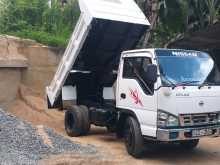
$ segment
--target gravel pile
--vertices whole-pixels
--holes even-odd
[[[43,139],[37,131],[37,129],[30,124],[23,121],[5,112],[0,110],[0,165],[27,164],[37,164],[38,161],[50,155],[65,153],[90,154],[95,154],[96,152],[93,146],[83,146],[76,144],[62,136],[57,134],[51,129],[47,128],[43,128],[45,133],[47,134],[48,138],[52,144],[52,146],[45,144]]]

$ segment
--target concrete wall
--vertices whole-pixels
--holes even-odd
[[[63,52],[58,50],[57,49],[44,46],[37,44],[33,44],[35,45],[23,45],[23,46],[19,48],[19,52],[23,54],[28,60],[28,68],[22,72],[21,82],[25,85],[37,91],[42,95],[45,95],[45,88],[51,81],[56,71],[58,65],[62,56]]]
[[[12,102],[15,100],[18,94],[19,87],[21,84],[35,91],[42,96],[46,95],[45,94],[45,88],[51,81],[56,71],[58,65],[63,53],[63,50],[42,45],[31,40],[24,40],[19,38],[8,36],[0,36],[0,107],[5,108]]]
[[[0,68],[0,108],[7,109],[7,108],[10,104],[12,102],[16,99],[18,90],[19,88],[21,77],[21,71],[20,69],[8,68]]]

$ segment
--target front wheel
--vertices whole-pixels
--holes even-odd
[[[199,139],[193,139],[195,140],[191,140],[181,141],[180,144],[181,148],[189,150],[192,150],[197,147],[198,143],[199,143]]]
[[[140,127],[136,119],[132,117],[128,117],[126,121],[125,128],[124,136],[125,138],[125,143],[127,151],[129,154],[136,158],[140,158],[143,154],[144,148],[144,140],[141,131]]]

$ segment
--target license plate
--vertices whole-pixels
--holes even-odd
[[[205,136],[212,135],[213,134],[213,130],[211,129],[202,129],[198,130],[193,130],[192,132],[192,136],[195,137]]]

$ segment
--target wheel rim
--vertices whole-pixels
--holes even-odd
[[[72,114],[68,114],[67,119],[67,125],[68,129],[72,130],[74,127],[75,122],[74,117]]]

